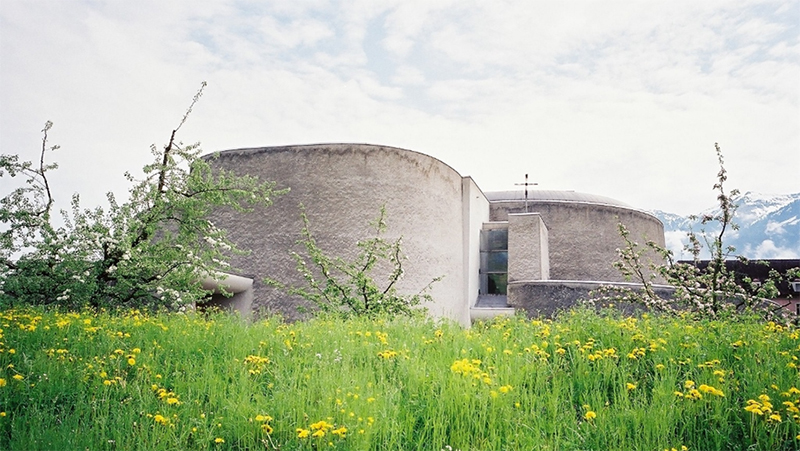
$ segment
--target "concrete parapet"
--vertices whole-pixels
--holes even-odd
[[[544,316],[551,317],[557,312],[567,310],[575,305],[578,301],[589,299],[589,292],[604,286],[612,286],[630,288],[635,290],[642,288],[642,284],[619,282],[582,281],[560,280],[550,280],[546,281],[523,281],[508,283],[508,303],[510,307],[524,311],[530,317]],[[665,298],[671,297],[674,292],[674,288],[667,285],[655,285],[655,292]],[[638,307],[633,305],[620,305],[621,310],[633,312]]]

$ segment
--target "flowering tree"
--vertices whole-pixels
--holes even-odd
[[[48,135],[53,123],[47,122],[44,129],[39,163],[21,162],[16,155],[0,155],[0,176],[25,177],[25,183],[0,200],[0,221],[4,228],[0,239],[0,304],[53,304],[73,308],[88,305],[96,308],[121,306],[178,308],[207,296],[199,283],[206,276],[218,276],[227,269],[229,255],[240,252],[227,238],[225,231],[215,227],[206,217],[212,209],[222,207],[245,211],[256,205],[270,206],[272,197],[279,194],[272,183],[223,171],[212,171],[208,162],[200,157],[199,144],[184,145],[176,140],[176,134],[187,119],[206,86],[205,81],[162,151],[151,145],[154,161],[143,168],[144,177],[138,180],[126,172],[126,177],[132,184],[128,201],[119,204],[109,192],[107,208],[82,209],[77,194],[73,196],[71,212],[61,211],[63,225],[56,226],[52,220],[53,198],[47,174],[58,166],[45,163],[46,157],[59,146],[48,146]]]
[[[735,248],[724,245],[724,235],[730,230],[737,230],[738,226],[733,221],[737,206],[733,200],[739,190],[725,191],[724,184],[728,179],[720,146],[715,142],[715,148],[720,168],[713,189],[717,192],[718,212],[690,218],[700,222],[701,229],[699,234],[691,230],[687,233],[689,243],[686,247],[693,257],[693,264],[679,263],[673,260],[672,252],[649,240],[644,247],[632,240],[626,227],[619,223],[619,232],[625,244],[618,252],[620,259],[613,264],[626,278],[642,285],[640,290],[616,287],[603,287],[593,293],[593,301],[608,300],[634,302],[655,310],[672,312],[682,310],[689,310],[702,316],[711,317],[765,306],[764,299],[774,299],[779,293],[776,284],[780,279],[780,274],[771,269],[770,277],[763,281],[754,281],[747,277],[739,277],[725,265],[727,260],[736,259],[746,264],[768,264],[764,262],[751,262],[744,257],[735,255]],[[641,258],[644,249],[651,249],[663,258],[664,264],[650,264],[651,271],[645,271]],[[671,298],[661,297],[654,288],[655,279],[659,276],[676,290]],[[699,264],[701,251],[705,245],[712,257],[704,268]],[[758,309],[769,317],[782,313],[778,305],[773,308]],[[789,277],[800,273],[796,268],[790,272]],[[713,224],[713,233],[705,228]]]

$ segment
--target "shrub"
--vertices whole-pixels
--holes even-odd
[[[304,211],[301,215],[304,225],[298,243],[305,248],[306,256],[293,252],[297,270],[305,281],[305,286],[288,285],[271,278],[265,279],[265,283],[285,291],[289,294],[299,296],[312,304],[322,313],[344,316],[376,316],[381,314],[400,315],[412,315],[416,307],[432,298],[427,292],[439,278],[433,280],[417,294],[405,295],[398,293],[396,286],[405,273],[402,263],[406,258],[401,251],[402,237],[392,241],[386,240],[383,235],[387,228],[385,207],[381,207],[379,217],[370,224],[374,229],[374,236],[357,242],[359,252],[354,259],[348,261],[343,258],[329,256],[318,245],[311,231],[309,219]],[[391,268],[383,286],[376,278],[376,269],[385,265]]]

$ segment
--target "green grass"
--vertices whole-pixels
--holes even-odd
[[[35,310],[7,310],[0,315],[0,449],[64,449],[120,450],[139,449],[257,449],[438,450],[448,447],[463,450],[659,450],[686,447],[690,450],[800,450],[799,379],[800,333],[771,324],[650,317],[626,318],[609,312],[571,311],[552,321],[511,318],[479,324],[467,331],[453,324],[422,319],[366,320],[315,320],[287,325],[276,318],[249,324],[231,316],[58,313]]]

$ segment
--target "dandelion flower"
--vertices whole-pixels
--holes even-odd
[[[301,428],[297,428],[296,430],[298,439],[299,438],[305,438],[309,437],[310,433],[310,430]]]
[[[597,416],[596,412],[589,410],[584,414],[584,418],[588,421],[590,421],[594,420]]]
[[[214,439],[214,443],[219,444],[225,443],[225,440],[223,438],[219,437],[218,437]]]
[[[24,379],[23,375],[17,374],[12,377],[12,378],[18,381],[20,381]]]
[[[626,382],[626,387],[628,391],[629,391],[633,390],[637,388],[637,385],[634,383],[628,382],[627,384]]]

